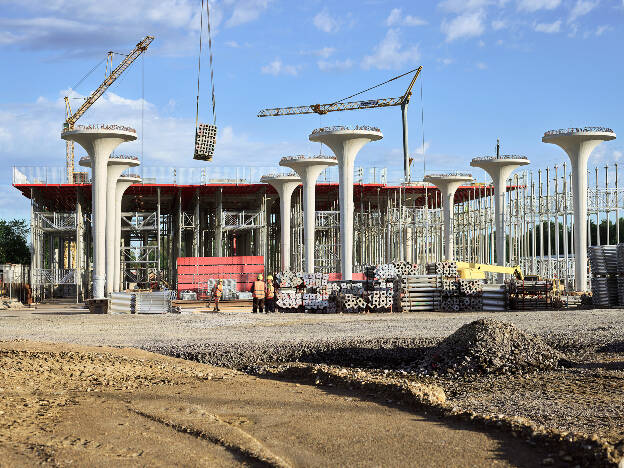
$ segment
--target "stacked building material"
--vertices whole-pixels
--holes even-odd
[[[357,295],[349,293],[339,292],[336,297],[336,311],[343,313],[360,313],[366,311],[367,304],[365,300],[361,295]]]
[[[483,309],[483,302],[482,298],[483,286],[483,280],[453,279],[443,279],[442,282],[440,309],[447,312],[470,311],[479,311]]]
[[[559,307],[560,303],[558,299],[559,293],[555,290],[553,281],[549,280],[528,281],[522,280],[511,280],[509,283],[509,303],[511,308],[517,310],[541,310],[555,308],[555,306]]]
[[[400,261],[394,263],[382,264],[375,266],[367,266],[365,269],[365,275],[368,280],[396,280],[399,276],[414,275],[418,275],[420,270],[418,265],[409,263],[409,262]]]
[[[506,310],[508,298],[508,289],[506,284],[482,284],[482,295],[483,311],[499,311]]]
[[[426,268],[427,274],[440,275],[446,277],[458,277],[458,272],[456,262],[452,261],[443,261],[439,262],[426,264]]]
[[[409,275],[400,277],[396,282],[395,291],[394,307],[396,311],[408,312],[431,311],[438,310],[440,303],[440,294],[442,286],[442,279],[437,275]]]
[[[284,271],[276,274],[275,279],[276,285],[281,288],[295,288],[301,286],[303,283],[303,273],[301,272]]]
[[[378,285],[375,285],[372,290],[368,290],[364,295],[364,298],[370,311],[377,312],[388,312],[392,310],[394,299],[394,284],[391,282],[385,282]]]
[[[593,303],[595,307],[603,307],[601,308],[615,307],[624,303],[619,300],[620,295],[624,296],[624,284],[618,278],[618,273],[624,270],[620,265],[624,265],[624,258],[620,260],[624,255],[622,244],[616,245],[594,246],[588,247],[588,257],[592,276],[591,280]]]
[[[164,290],[166,291],[138,292],[135,293],[135,313],[140,314],[162,314],[171,312],[171,302],[178,294],[174,291]]]
[[[123,292],[115,292],[111,293],[110,302],[109,313],[114,314],[131,314],[135,312],[135,294],[131,293]]]

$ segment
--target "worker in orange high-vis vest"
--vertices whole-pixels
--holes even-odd
[[[265,288],[265,284],[263,281],[263,275],[259,274],[256,281],[253,284],[252,290],[253,296],[253,306],[252,313],[263,313],[265,297],[266,297]]]
[[[213,289],[213,294],[212,294],[214,301],[215,305],[213,311],[220,311],[219,306],[219,302],[222,295],[223,289],[223,280],[219,278]]]
[[[273,281],[273,276],[268,274],[267,278],[266,291],[266,296],[265,307],[267,313],[271,313],[275,312],[275,287]]]

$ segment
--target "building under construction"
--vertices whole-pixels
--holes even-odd
[[[259,182],[264,174],[286,172],[283,168],[260,168],[171,169],[146,167],[142,169],[142,183],[132,185],[123,196],[121,223],[122,278],[124,286],[146,287],[159,281],[175,288],[177,258],[192,256],[263,256],[267,273],[280,270],[280,198],[272,185]],[[83,173],[75,183],[67,184],[65,168],[14,167],[12,185],[31,201],[32,257],[32,285],[36,299],[53,296],[90,298],[93,253],[91,225],[92,191],[89,172]],[[444,243],[441,192],[431,184],[417,181],[409,185],[387,181],[385,168],[356,168],[353,189],[353,272],[363,272],[365,266],[402,260],[422,264],[443,259]],[[570,290],[576,290],[574,268],[574,226],[571,172],[566,162],[554,167],[536,171],[519,171],[506,181],[505,202],[506,265],[521,265],[525,273],[562,279]],[[453,251],[456,260],[484,263],[495,263],[494,187],[490,184],[471,183],[460,186],[454,197],[453,216]],[[621,243],[620,210],[624,209],[624,194],[618,184],[618,169],[617,165],[592,169],[587,193],[589,245]],[[315,187],[314,271],[330,273],[340,272],[339,186],[335,167],[322,172]],[[292,194],[290,241],[292,270],[304,270],[303,189],[299,185]]]

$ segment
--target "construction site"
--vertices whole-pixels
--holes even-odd
[[[495,142],[483,142],[483,153],[456,159],[453,171],[427,171],[424,133],[420,136],[424,170],[416,169],[408,135],[408,107],[424,70],[422,65],[332,103],[261,109],[256,120],[313,114],[322,122],[297,138],[320,149],[316,154],[284,154],[264,166],[224,165],[211,161],[219,152],[209,2],[201,2],[194,155],[172,155],[173,160],[194,159],[206,165],[193,167],[143,166],[143,157],[123,149],[143,135],[126,122],[87,123],[89,110],[156,39],[148,34],[114,66],[114,52],[107,53],[105,79],[76,106],[65,96],[65,119],[58,135],[65,145],[65,163],[33,166],[12,165],[12,187],[30,202],[30,265],[3,265],[1,282],[11,292],[0,300],[0,453],[0,466],[95,466],[113,464],[151,466],[491,466],[624,467],[624,403],[621,323],[624,295],[624,187],[620,187],[618,163],[596,165],[591,156],[600,145],[616,139],[616,131],[604,125],[545,129],[533,138],[560,150],[560,158],[546,167]],[[401,157],[386,167],[373,167],[360,152],[384,139],[384,128],[366,124],[366,116],[383,107],[401,108]],[[212,124],[199,119],[202,37],[209,54]],[[398,97],[360,100],[362,94],[402,78],[409,83]],[[363,125],[322,125],[323,115],[358,111]]]

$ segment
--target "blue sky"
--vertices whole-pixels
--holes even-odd
[[[368,145],[361,152],[355,165],[387,167],[395,180],[402,172],[401,117],[399,108],[259,119],[255,116],[261,108],[332,102],[422,64],[423,68],[409,110],[410,148],[414,159],[414,178],[423,176],[423,157],[429,170],[468,170],[471,157],[492,153],[498,137],[505,153],[527,154],[534,169],[566,161],[561,149],[540,142],[544,130],[569,126],[602,125],[624,132],[623,50],[624,0],[532,0],[356,1],[216,0],[211,3],[219,139],[213,163],[192,161],[196,93],[200,0],[124,1],[50,0],[44,3],[0,0],[0,51],[3,67],[0,77],[0,177],[0,217],[28,216],[29,204],[11,185],[11,165],[63,166],[65,147],[59,135],[64,117],[63,95],[87,96],[105,76],[101,66],[74,91],[70,88],[110,50],[127,53],[147,33],[156,37],[144,59],[139,59],[82,118],[80,123],[113,122],[143,127],[143,160],[145,166],[196,167],[217,168],[223,166],[275,166],[281,156],[298,153],[318,153],[319,148],[306,138],[315,127],[338,124],[368,124],[380,127],[385,139]],[[616,162],[624,155],[624,136],[600,146],[590,160],[590,166]],[[208,59],[203,54],[200,120],[211,122]],[[408,77],[363,95],[362,99],[399,96],[408,84]],[[127,144],[122,152],[140,154],[141,142]],[[424,129],[420,122],[424,107]],[[472,172],[482,181],[484,174]]]

